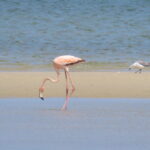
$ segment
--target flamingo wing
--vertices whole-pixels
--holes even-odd
[[[84,62],[86,60],[81,59],[81,58],[69,55],[63,55],[65,56],[60,56],[55,58],[54,61],[55,63],[60,64],[66,66],[72,65],[80,62]]]

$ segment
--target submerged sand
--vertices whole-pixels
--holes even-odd
[[[144,72],[140,74],[136,74],[132,72],[71,72],[72,77],[76,87],[76,90],[72,97],[83,97],[116,98],[122,98],[126,97],[131,98],[150,98],[150,73],[148,72]],[[1,72],[0,75],[0,96],[1,98],[18,97],[38,97],[38,90],[40,86],[43,79],[43,78],[51,76],[51,77],[55,77],[55,73],[53,72]],[[45,93],[45,97],[64,97],[65,95],[65,81],[64,74],[62,71],[60,78],[60,82],[55,84],[53,83],[47,82],[46,87]]]
[[[150,108],[149,110],[150,102],[146,99],[126,99],[128,98],[123,99],[109,98],[111,99],[95,98],[72,98],[69,104],[68,111],[60,111],[59,107],[60,108],[64,102],[64,98],[50,98],[44,102],[35,98],[14,98],[6,99],[0,98],[0,116],[1,120],[0,127],[0,146],[1,150],[94,150],[150,150],[149,138],[150,140]]]

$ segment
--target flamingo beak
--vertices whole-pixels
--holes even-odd
[[[39,96],[41,100],[45,100],[44,99],[43,95],[44,89],[40,88],[39,91]]]

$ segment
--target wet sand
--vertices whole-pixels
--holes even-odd
[[[0,99],[0,116],[1,120],[0,127],[0,149],[5,150],[13,149],[16,150],[25,150],[29,149],[36,150],[52,149],[59,150],[84,150],[82,149],[90,150],[94,149],[95,150],[142,150],[140,149],[149,150],[150,148],[149,140],[150,138],[150,101],[147,99],[123,99],[117,98],[119,99],[96,98],[98,99],[90,98],[72,98],[70,102],[68,111],[60,111],[59,109],[62,105],[64,101],[64,98],[49,98],[44,102],[36,98],[18,98],[14,99]]]
[[[72,77],[74,82],[75,82],[76,90],[73,96],[74,97],[86,97],[109,98],[122,98],[126,97],[131,98],[150,98],[150,73],[148,72],[144,72],[140,74],[136,74],[133,72],[71,72]],[[38,97],[38,90],[44,77],[48,77],[50,76],[55,77],[55,73],[53,72],[1,72],[0,75],[0,96],[1,98],[24,97]],[[49,83],[49,82],[46,84],[45,97],[64,97],[65,95],[65,81],[64,74],[62,71],[60,78],[60,83]]]

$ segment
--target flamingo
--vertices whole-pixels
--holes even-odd
[[[64,70],[66,82],[66,99],[61,109],[62,110],[67,110],[67,106],[69,101],[69,97],[72,95],[75,90],[75,87],[70,75],[69,70],[69,66],[82,62],[85,62],[85,60],[78,57],[73,56],[69,55],[62,55],[64,56],[59,56],[53,59],[53,66],[56,72],[57,77],[55,78],[57,79],[54,79],[50,77],[45,78],[42,83],[39,89],[39,96],[43,101],[44,99],[43,95],[44,91],[45,88],[44,87],[45,84],[48,80],[54,83],[59,82],[59,80],[60,70]],[[72,90],[70,96],[69,93],[69,81],[72,87]]]
[[[134,62],[131,66],[130,64],[129,70],[134,69],[138,69],[135,73],[139,72],[140,74],[142,71],[142,69],[146,68],[144,67],[149,67],[150,65],[150,63],[142,61],[138,61]]]

